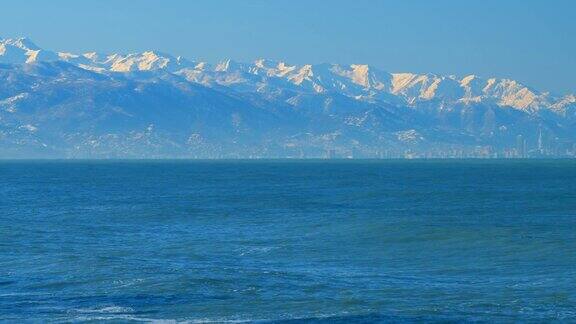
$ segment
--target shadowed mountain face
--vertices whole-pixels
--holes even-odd
[[[571,150],[576,140],[576,99],[575,95],[559,96],[537,91],[512,80],[396,73],[389,73],[364,65],[341,66],[328,64],[296,66],[262,60],[247,64],[228,60],[212,65],[154,52],[127,55],[90,53],[80,55],[45,51],[26,39],[0,40],[0,158],[21,157],[124,157],[128,158],[161,157],[322,157],[328,149],[344,156],[376,157],[385,152],[437,152],[486,150],[496,152],[517,148],[519,137],[529,149],[563,154]]]

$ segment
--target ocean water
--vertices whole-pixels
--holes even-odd
[[[252,321],[328,323],[417,322],[521,322],[576,321],[576,161],[476,161],[89,161],[66,162],[14,161],[0,162],[0,321],[17,322],[219,322]]]

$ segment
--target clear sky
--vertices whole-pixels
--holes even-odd
[[[224,58],[246,61],[261,57],[286,61],[290,63],[367,63],[391,72],[425,72],[462,75],[474,73],[482,76],[511,77],[541,90],[559,93],[576,92],[576,0],[397,0],[393,1],[363,0],[283,0],[27,0],[1,0],[0,37],[28,36],[43,48],[76,52],[88,50],[129,52],[154,49],[189,58],[214,62]]]

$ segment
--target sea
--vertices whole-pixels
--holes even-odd
[[[576,322],[576,160],[373,160],[83,161],[19,161],[0,161],[0,322],[27,323],[224,323],[228,322],[295,323]]]

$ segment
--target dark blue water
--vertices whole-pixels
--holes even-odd
[[[412,161],[272,162],[0,162],[0,321],[96,321],[131,322],[163,320],[202,322],[240,321],[377,322],[460,321],[576,321],[576,161]]]

